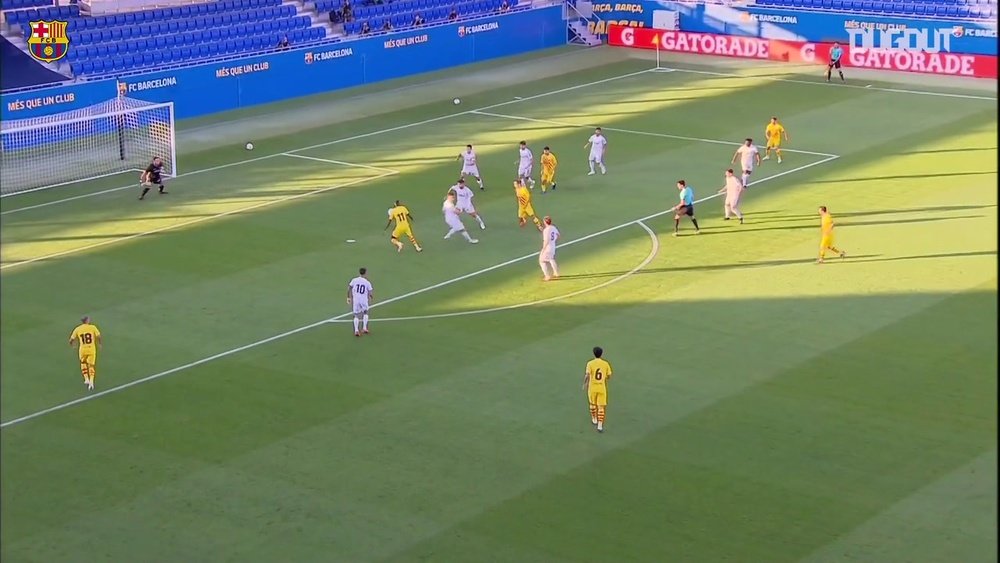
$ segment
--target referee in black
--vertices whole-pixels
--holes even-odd
[[[139,200],[143,200],[153,184],[158,185],[160,195],[168,193],[165,188],[162,176],[162,169],[164,164],[161,158],[157,156],[152,159],[150,164],[145,170],[141,176],[142,190]]]

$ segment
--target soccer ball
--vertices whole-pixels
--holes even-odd
[[[455,105],[459,105],[461,102],[462,101],[458,98],[456,98],[453,100],[453,104]]]
[[[252,142],[247,142],[245,146],[246,150],[250,151],[254,149],[254,146]]]

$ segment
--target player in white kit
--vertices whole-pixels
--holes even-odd
[[[478,222],[481,229],[485,230],[485,226],[484,222],[477,212],[472,202],[474,195],[474,191],[469,188],[463,179],[459,179],[457,183],[449,189],[449,193],[454,193],[456,199],[455,204],[459,213],[465,213],[470,215]]]
[[[351,280],[348,287],[347,300],[348,304],[352,306],[353,315],[354,335],[360,337],[362,333],[368,334],[369,310],[373,297],[373,289],[372,285],[366,277],[366,268],[359,268],[359,275]]]
[[[475,178],[481,190],[486,190],[478,168],[477,156],[471,144],[466,146],[466,150],[459,155],[458,159],[464,162],[460,176],[463,180],[468,176]]]
[[[543,281],[549,281],[555,278],[559,278],[559,273],[557,264],[555,258],[557,243],[560,237],[560,233],[556,226],[553,225],[551,217],[547,216],[543,219],[544,226],[542,233],[542,248],[539,255],[539,264],[543,272]]]
[[[473,239],[467,232],[459,216],[460,212],[456,205],[456,196],[449,192],[444,201],[442,209],[445,222],[450,229],[444,237],[446,240],[456,233],[460,233],[470,243],[475,244],[479,242],[477,239]]]
[[[731,162],[734,165],[737,159],[741,159],[742,175],[742,183],[744,188],[748,188],[750,184],[750,176],[755,166],[760,166],[761,158],[757,148],[753,143],[752,138],[747,138],[744,143],[736,151]]]
[[[603,136],[602,129],[598,127],[585,145],[585,148],[590,147],[589,162],[589,171],[588,175],[595,175],[595,164],[599,165],[602,175],[607,172],[604,160],[607,144],[607,139]]]
[[[521,141],[519,145],[518,177],[523,180],[529,189],[533,189],[535,184],[532,178],[533,166],[533,154],[527,146],[526,141]]]
[[[725,185],[720,189],[718,193],[725,194],[724,211],[724,220],[730,220],[731,215],[735,215],[739,220],[740,224],[744,224],[744,219],[739,207],[740,200],[744,187],[740,179],[736,177],[733,169],[728,169],[725,174]]]

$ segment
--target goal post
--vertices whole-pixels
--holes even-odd
[[[164,172],[169,176],[177,176],[174,103],[152,103],[125,97],[119,97],[92,106],[48,116],[0,122],[0,198],[72,184],[144,169],[155,155],[164,160]]]

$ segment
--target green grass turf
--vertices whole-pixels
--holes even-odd
[[[643,222],[657,233],[656,246],[640,224],[629,225],[560,250],[564,280],[544,286],[531,258],[377,307],[372,336],[356,341],[347,323],[326,324],[2,429],[2,556],[5,561],[145,560],[150,561],[290,560],[311,561],[993,561],[996,553],[996,111],[991,102],[675,72],[634,76],[491,109],[504,115],[735,142],[760,132],[770,114],[780,114],[797,149],[841,156],[751,187],[742,228],[721,222],[719,200],[698,205],[705,233],[672,239],[669,215]],[[559,191],[535,198],[537,211],[554,216],[567,242],[656,213],[675,203],[674,179],[685,177],[703,197],[718,186],[735,146],[610,131],[609,176],[586,177],[585,128],[473,114],[303,151],[301,155],[400,171],[376,180],[379,171],[273,154],[456,112],[447,101],[266,140],[249,156],[238,146],[184,157],[183,169],[196,170],[262,155],[256,162],[179,178],[169,196],[138,204],[131,189],[3,216],[2,407],[4,422],[85,396],[66,337],[80,313],[91,313],[106,335],[97,384],[105,390],[344,313],[343,288],[358,266],[368,266],[379,300],[398,297],[527,255],[537,249],[537,234],[516,228],[510,183],[518,140],[551,145],[561,160]],[[467,141],[477,145],[490,189],[475,199],[489,226],[478,247],[441,239],[440,199],[459,168],[453,158]],[[583,362],[593,344],[603,345],[616,369],[606,434],[593,433],[579,386]],[[643,70],[644,62],[601,67],[467,97],[459,112]],[[425,253],[392,253],[381,230],[387,205],[397,197],[410,204]],[[831,207],[848,260],[814,267],[819,204]],[[784,164],[764,163],[758,179],[819,162],[823,156],[787,153]],[[548,303],[494,313],[386,322],[379,319],[467,312],[544,300]],[[52,191],[4,201],[4,211],[61,197]],[[351,186],[286,201],[280,199],[350,182]],[[625,277],[657,247],[659,252],[641,272]],[[77,187],[94,191],[117,185],[112,181]]]

